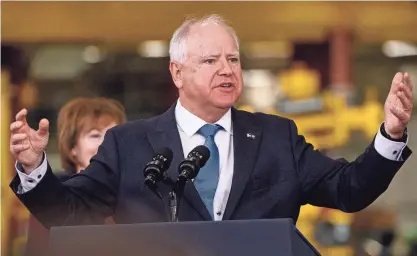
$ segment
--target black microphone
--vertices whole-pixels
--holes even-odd
[[[173,153],[170,149],[165,147],[157,150],[151,161],[147,163],[143,171],[144,177],[145,177],[144,184],[152,191],[161,199],[163,199],[161,195],[158,191],[157,183],[165,179],[166,175],[165,172],[169,167],[172,161],[173,157]]]
[[[205,165],[208,160],[210,156],[210,151],[205,145],[201,145],[196,147],[188,154],[187,158],[180,163],[178,168],[179,175],[175,184],[174,194],[170,194],[172,200],[170,200],[171,217],[171,221],[178,222],[178,216],[180,205],[181,199],[184,192],[186,182],[191,179],[196,177],[200,169]]]
[[[186,180],[194,179],[197,175],[200,169],[201,168],[205,165],[208,160],[210,156],[210,152],[208,148],[204,145],[200,145],[200,146],[195,147],[188,155],[186,159],[181,162],[179,166],[179,174],[177,182],[178,185],[184,185],[188,181]]]

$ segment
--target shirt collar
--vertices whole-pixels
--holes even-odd
[[[196,116],[189,111],[181,104],[178,98],[175,110],[175,115],[176,121],[179,127],[183,130],[186,135],[190,137],[196,133],[203,125],[207,124],[207,122]],[[229,109],[225,115],[219,120],[215,123],[223,127],[223,129],[232,135],[233,134],[231,122],[231,109]]]

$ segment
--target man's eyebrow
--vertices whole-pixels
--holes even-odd
[[[229,56],[235,56],[239,57],[240,56],[239,52],[233,52],[226,55]]]
[[[201,58],[207,58],[211,57],[214,58],[218,58],[222,55],[218,54],[205,54],[207,55],[202,55]],[[235,52],[231,53],[225,55],[228,57],[238,57],[240,56],[239,52]]]
[[[220,54],[205,54],[200,57],[202,58],[205,59],[203,58],[208,58],[213,57],[211,58],[216,58],[220,57]]]

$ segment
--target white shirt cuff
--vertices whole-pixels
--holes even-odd
[[[41,180],[45,175],[47,170],[47,161],[45,151],[44,154],[44,159],[40,166],[35,169],[29,175],[25,173],[24,172],[22,165],[20,163],[16,162],[15,166],[16,170],[21,182],[20,187],[18,193],[20,194],[25,193],[33,189]]]
[[[384,137],[381,133],[381,131],[380,130],[376,136],[374,143],[375,150],[382,156],[387,159],[394,161],[402,161],[402,153],[408,142],[408,136],[407,134],[407,139],[405,143],[403,142],[396,142]]]

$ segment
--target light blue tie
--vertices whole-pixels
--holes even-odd
[[[214,140],[215,135],[222,127],[219,125],[207,124],[202,126],[198,132],[200,134],[205,137],[205,141],[204,145],[209,149],[210,153],[210,157],[209,159],[203,168],[201,168],[197,176],[194,180],[194,184],[200,196],[206,207],[213,219],[214,219],[213,210],[213,202],[218,183],[219,177],[219,152]]]

